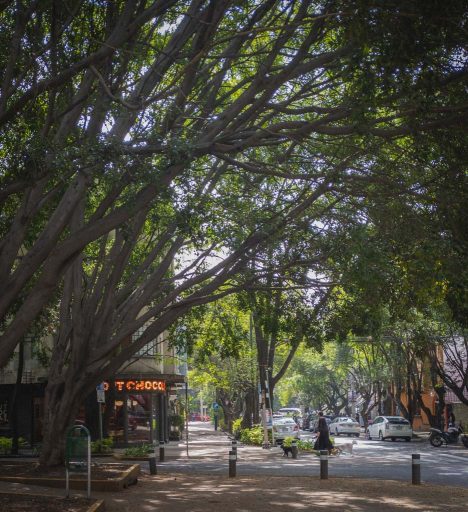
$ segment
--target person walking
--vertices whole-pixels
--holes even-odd
[[[328,425],[324,417],[322,412],[319,412],[318,431],[317,437],[314,446],[314,450],[327,450],[330,454],[333,447],[333,445],[330,439]]]

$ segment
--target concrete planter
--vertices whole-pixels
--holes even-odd
[[[93,479],[91,474],[91,491],[98,491],[109,492],[120,491],[137,482],[140,471],[140,464],[135,464],[124,470],[117,478],[101,479]],[[65,478],[20,476],[0,476],[0,480],[10,482],[58,488],[65,487]],[[77,478],[75,473],[70,473],[70,489],[87,490],[87,482],[86,478]]]

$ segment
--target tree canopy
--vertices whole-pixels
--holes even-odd
[[[72,421],[70,405],[147,343],[193,307],[245,287],[244,273],[257,253],[282,240],[284,232],[309,231],[308,244],[313,247],[314,235],[324,230],[342,232],[348,222],[359,223],[373,197],[410,189],[419,183],[419,175],[411,171],[403,182],[378,165],[386,155],[394,162],[399,156],[391,150],[399,140],[411,149],[426,132],[463,129],[466,70],[463,45],[466,21],[465,2],[297,0],[134,0],[65,2],[2,3],[0,10],[0,87],[0,293],[0,366],[5,364],[19,341],[47,307],[57,307],[59,319],[50,364],[48,400],[53,405],[47,424]],[[46,448],[44,457],[55,460]],[[294,253],[300,264],[302,251]],[[131,337],[141,327],[141,337]]]

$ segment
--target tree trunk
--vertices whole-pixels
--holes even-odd
[[[368,426],[369,416],[370,412],[374,409],[376,405],[375,400],[375,396],[374,394],[370,394],[364,395],[364,393],[361,393],[361,395],[364,399],[364,401],[361,405],[361,408],[360,413],[364,423],[364,427],[366,430]],[[374,402],[371,406],[372,398],[374,398]]]
[[[104,437],[108,437],[110,428],[109,424],[111,419],[114,415],[116,395],[114,383],[115,379],[115,375],[109,379],[109,388],[106,394],[106,401],[104,409],[103,418],[103,433]]]
[[[434,387],[436,394],[437,392],[438,400],[436,413],[437,419],[437,427],[441,430],[445,430],[445,420],[444,413],[446,404],[445,403],[445,389],[443,385],[439,385]]]
[[[84,403],[85,407],[85,426],[89,429],[92,441],[93,440],[99,439],[100,434],[99,425],[99,407],[100,405],[97,401],[97,393],[94,391],[89,394],[86,398]]]
[[[407,409],[408,413],[406,418],[412,426],[414,418],[413,395],[413,392],[411,379],[412,369],[411,363],[408,363],[406,370],[406,385],[407,405]]]
[[[11,403],[11,416],[12,438],[12,454],[18,454],[19,448],[18,414],[18,397],[20,393],[22,382],[23,371],[24,367],[24,338],[22,338],[19,343],[18,364],[17,374],[15,386],[13,392]]]
[[[218,401],[223,411],[225,428],[228,432],[232,432],[233,414],[232,405],[232,401],[228,398],[220,391],[218,390],[217,394],[218,396]]]
[[[45,412],[43,428],[43,442],[40,455],[40,464],[46,466],[55,466],[64,464],[65,454],[65,448],[67,431],[73,424],[80,407],[88,391],[85,386],[81,383],[72,379],[67,379],[66,383],[62,380],[48,383],[45,392]]]
[[[256,394],[254,388],[250,388],[245,394],[244,402],[245,406],[244,408],[241,426],[242,429],[247,428],[252,428],[254,422],[255,422],[254,418],[255,414],[255,406]]]

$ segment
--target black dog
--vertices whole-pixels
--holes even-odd
[[[292,447],[287,447],[283,445],[281,445],[281,447],[283,450],[283,456],[289,457],[289,454],[290,452],[292,456]]]

